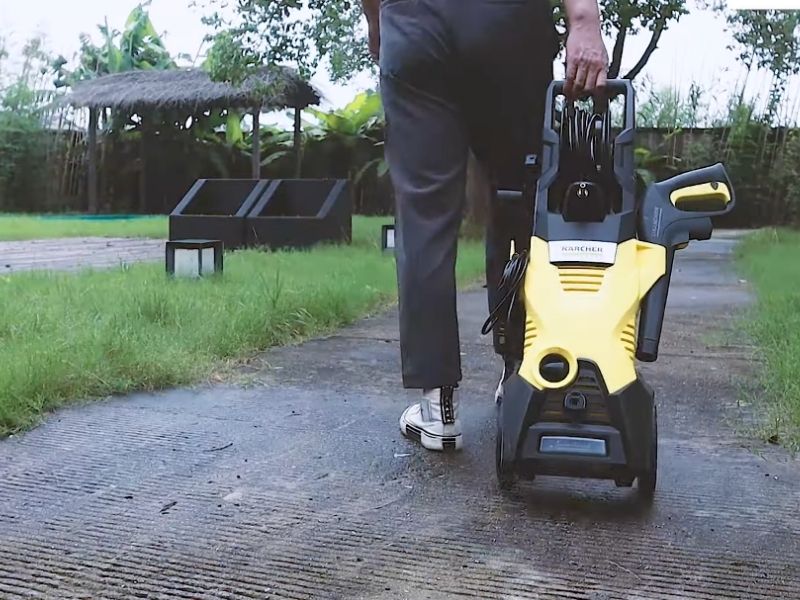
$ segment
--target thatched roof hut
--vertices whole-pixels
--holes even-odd
[[[132,71],[108,75],[76,84],[65,100],[75,107],[95,109],[111,108],[132,111],[149,111],[161,109],[178,109],[201,110],[212,108],[231,108],[252,110],[258,107],[266,111],[288,108],[305,108],[319,103],[320,95],[312,86],[303,80],[292,70],[285,68],[273,68],[237,87],[214,81],[203,69],[189,69]]]
[[[90,112],[89,127],[89,210],[95,212],[98,206],[97,179],[97,138],[98,112],[107,108],[137,113],[146,125],[148,113],[160,110],[187,110],[193,112],[211,109],[231,109],[246,110],[252,113],[254,127],[252,165],[252,177],[259,179],[261,167],[259,125],[261,113],[280,109],[293,108],[295,112],[295,143],[298,172],[301,152],[301,109],[320,103],[320,93],[290,69],[283,67],[271,67],[237,87],[212,80],[207,72],[201,69],[143,70],[118,73],[78,83],[64,101],[78,108],[88,108]],[[149,134],[144,126],[142,140],[142,154],[146,156]],[[146,199],[142,196],[141,205],[146,205]]]

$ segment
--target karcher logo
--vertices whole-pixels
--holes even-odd
[[[550,263],[584,263],[613,265],[616,260],[617,244],[609,242],[587,241],[559,241],[549,242],[550,258]]]
[[[561,250],[565,252],[576,253],[593,253],[597,254],[603,252],[603,248],[599,246],[592,246],[582,245],[580,246],[563,246]]]

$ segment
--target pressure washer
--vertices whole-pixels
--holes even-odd
[[[541,475],[612,480],[620,487],[637,487],[639,494],[650,500],[657,489],[658,423],[654,391],[640,376],[637,362],[657,361],[675,254],[694,240],[707,240],[712,236],[714,218],[729,213],[735,206],[734,190],[724,166],[719,163],[638,188],[635,164],[635,95],[630,80],[609,80],[604,92],[587,110],[564,95],[564,81],[553,81],[548,90],[541,154],[527,156],[528,183],[521,198],[534,203],[532,233],[528,247],[513,249],[500,285],[502,298],[484,327],[484,334],[497,327],[503,328],[503,353],[518,366],[505,382],[497,403],[496,474],[502,488]],[[621,98],[625,106],[615,113],[611,103]]]

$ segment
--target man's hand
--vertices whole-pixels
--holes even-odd
[[[380,0],[362,0],[362,5],[368,24],[368,44],[370,55],[375,62],[379,62],[380,50]]]
[[[599,11],[596,0],[564,0],[568,24],[568,34],[566,46],[566,77],[564,93],[568,98],[575,99],[591,95],[604,89],[606,84],[608,64],[608,54],[602,39]]]

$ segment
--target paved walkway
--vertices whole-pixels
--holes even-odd
[[[661,487],[650,509],[637,504],[634,490],[616,489],[609,483],[542,478],[506,496],[495,485],[493,391],[499,369],[479,329],[485,314],[482,293],[461,296],[464,333],[466,451],[454,457],[427,454],[400,438],[396,419],[410,397],[397,391],[398,354],[394,314],[369,320],[330,338],[268,353],[240,384],[123,398],[62,411],[37,430],[0,444],[0,598],[170,599],[315,598],[338,599],[552,598],[580,600],[639,599],[800,599],[800,466],[777,449],[761,446],[736,435],[728,423],[740,420],[735,378],[754,366],[751,348],[722,344],[716,331],[750,300],[745,287],[730,270],[732,240],[721,237],[684,252],[677,267],[661,361],[642,368],[657,389],[661,424]]]
[[[0,275],[29,270],[47,270],[70,271],[89,267],[94,268],[107,268],[135,262],[164,260],[164,240],[129,238],[66,238],[23,241],[0,242]]]

